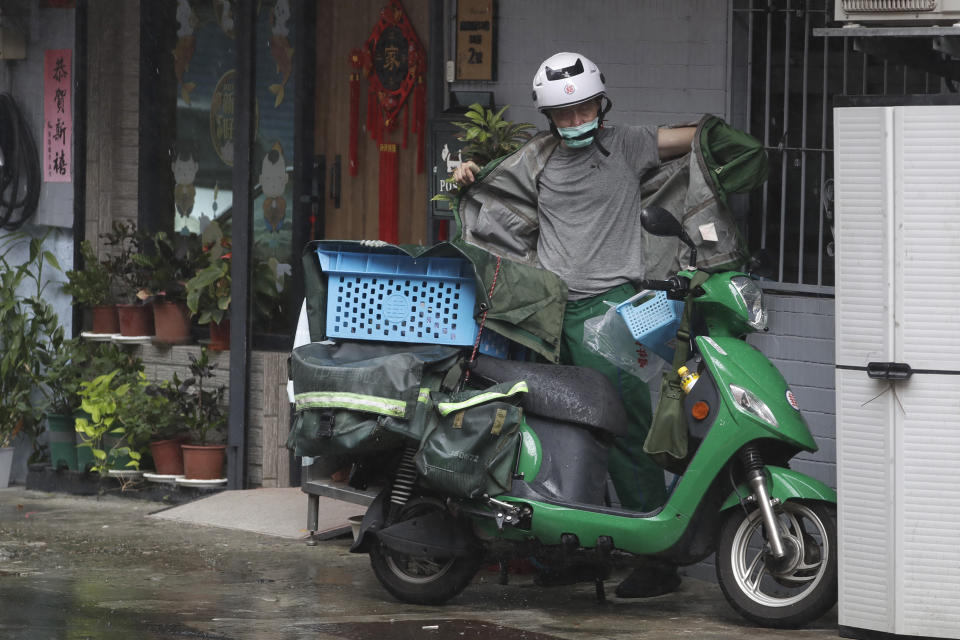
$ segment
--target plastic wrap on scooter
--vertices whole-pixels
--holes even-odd
[[[535,499],[543,499],[554,502],[604,505],[609,449],[588,430],[579,425],[548,419],[528,414],[526,420],[540,441],[542,458],[539,472],[531,482],[515,479],[511,492],[516,497]]]
[[[620,399],[614,387],[604,375],[592,369],[582,367],[509,361],[480,356],[475,363],[473,374],[495,382],[521,379],[526,381],[529,389],[522,402],[522,406],[528,413],[597,428],[619,436],[626,435],[627,418]]]

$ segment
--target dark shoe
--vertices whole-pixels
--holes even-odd
[[[667,565],[655,565],[636,569],[618,585],[615,592],[617,597],[624,598],[640,598],[660,596],[675,591],[681,583],[681,579],[677,572],[676,567]]]
[[[598,567],[587,564],[575,564],[556,568],[547,568],[541,571],[534,580],[535,584],[542,587],[564,586],[584,582],[593,582],[598,576]]]

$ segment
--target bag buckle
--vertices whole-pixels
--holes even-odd
[[[324,412],[319,415],[319,425],[318,434],[322,437],[332,437],[333,433],[333,428],[335,420],[335,416],[333,412]]]

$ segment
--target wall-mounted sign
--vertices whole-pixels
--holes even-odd
[[[457,42],[456,75],[457,80],[494,80],[495,39],[494,24],[494,0],[458,0],[457,17]]]
[[[43,144],[44,182],[70,182],[72,174],[72,157],[71,150],[73,129],[72,120],[72,51],[68,49],[46,50],[44,62],[44,121]]]

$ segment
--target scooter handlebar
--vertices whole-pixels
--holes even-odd
[[[644,289],[655,290],[661,290],[671,292],[685,290],[687,287],[686,279],[682,279],[676,276],[666,280],[641,280],[639,286]]]

